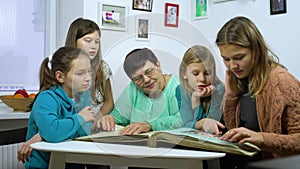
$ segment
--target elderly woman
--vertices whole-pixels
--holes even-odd
[[[120,131],[120,134],[138,134],[142,132],[147,132],[153,130],[161,130],[178,128],[182,126],[182,124],[175,94],[178,84],[178,80],[172,75],[163,74],[160,64],[157,58],[151,50],[146,48],[136,49],[132,51],[126,56],[123,67],[128,77],[132,80],[128,86],[124,90],[116,102],[114,108],[109,115],[105,116],[102,121],[102,128],[105,130],[114,130],[115,123],[126,127]]]

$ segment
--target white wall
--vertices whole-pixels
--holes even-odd
[[[202,44],[208,46],[211,44],[204,34],[190,23],[190,13],[185,11],[190,11],[190,3],[182,3],[182,0],[172,1],[172,3],[179,4],[179,14],[180,19],[178,28],[168,27],[164,27],[164,21],[165,1],[154,1],[152,12],[148,12],[135,10],[132,10],[132,1],[127,1],[125,2],[120,0],[116,1],[103,0],[100,2],[111,4],[124,5],[128,7],[128,15],[127,19],[128,23],[127,29],[125,32],[106,30],[102,29],[102,35],[101,40],[103,57],[109,64],[113,72],[114,77],[113,80],[113,87],[114,95],[116,98],[130,80],[125,75],[122,66],[123,61],[127,53],[136,48],[143,47],[151,48],[157,56],[161,62],[161,66],[166,73],[171,73],[177,75],[181,57],[182,57],[187,48],[195,44]],[[149,32],[150,36],[150,41],[136,41],[136,18],[146,18],[150,19],[150,28]],[[97,3],[100,1],[95,0],[91,1],[85,1],[84,6],[84,17],[99,22],[97,11]]]
[[[212,0],[209,4],[209,18],[204,20],[194,21],[193,23],[197,28],[201,29],[211,42],[214,43],[215,38],[218,31],[228,20],[236,16],[241,15],[249,17],[257,26],[260,30],[266,41],[269,45],[272,50],[278,55],[281,63],[286,66],[291,73],[299,80],[300,78],[300,71],[299,67],[300,59],[298,49],[300,34],[299,35],[300,26],[298,17],[299,15],[299,11],[300,1],[295,0],[291,0],[287,1],[287,14],[270,15],[270,0],[235,0],[221,3],[213,3]]]
[[[293,0],[287,2],[287,14],[270,15],[270,2],[266,0],[237,0],[218,3],[214,3],[213,1],[209,1],[209,15],[208,19],[200,20],[193,20],[191,16],[191,10],[192,6],[190,1],[175,0],[171,1],[154,1],[153,6],[153,11],[151,12],[132,11],[132,1],[116,0],[113,3],[120,4],[125,4],[130,8],[129,15],[145,14],[148,15],[159,14],[163,15],[164,9],[164,3],[168,2],[180,4],[180,17],[181,21],[193,24],[200,31],[206,36],[211,43],[213,45],[217,32],[225,22],[234,17],[240,15],[246,16],[253,20],[259,28],[268,44],[275,52],[280,57],[280,61],[288,68],[291,73],[299,79],[300,77],[300,69],[298,69],[296,64],[300,62],[298,55],[297,42],[300,36],[298,32],[300,29],[300,25],[297,21],[297,17],[298,15],[297,10],[300,4],[300,1]],[[97,0],[84,1],[84,16],[93,19],[97,22]],[[110,34],[116,34],[116,37],[119,37],[119,34],[111,31],[102,31],[103,33],[102,43],[103,49],[103,54],[106,54],[107,50],[111,47],[110,38]],[[179,51],[177,53],[181,54],[182,50],[178,49],[176,47],[172,48]],[[101,2],[111,3],[113,1],[103,0]],[[157,27],[162,25],[151,24],[152,27]],[[180,22],[178,27],[182,27],[182,22]],[[104,35],[109,33],[109,38]],[[129,25],[130,30],[133,25]],[[123,47],[127,48],[128,44]],[[146,43],[145,43],[145,45],[151,45]],[[151,39],[149,43],[152,43]]]
[[[122,65],[125,55],[134,48],[143,47],[147,47],[152,48],[162,62],[162,66],[166,71],[177,75],[179,62],[185,50],[192,45],[197,44],[206,45],[212,50],[216,57],[218,74],[223,80],[225,68],[219,55],[219,52],[214,43],[215,38],[218,31],[226,21],[236,16],[241,15],[247,16],[254,21],[262,33],[269,45],[279,57],[281,63],[285,65],[296,78],[300,80],[300,70],[296,64],[300,62],[296,45],[300,36],[297,31],[300,30],[300,26],[297,22],[297,7],[300,6],[300,1],[293,0],[287,2],[287,14],[270,15],[270,1],[264,0],[236,0],[219,3],[215,3],[209,0],[208,19],[196,20],[192,18],[192,1],[182,0],[176,0],[168,1],[162,0],[158,1],[154,0],[152,12],[132,10],[132,0],[85,0],[83,3],[83,17],[93,20],[99,23],[98,12],[98,3],[101,2],[109,4],[124,5],[128,7],[128,24],[127,31],[123,32],[119,31],[102,30],[102,35],[101,40],[103,57],[108,63],[112,69],[114,75],[113,88],[116,97],[129,80],[123,73]],[[166,2],[179,4],[179,28],[167,27],[164,26],[164,8]],[[135,22],[135,17],[146,17],[150,19],[150,41],[136,41],[135,36],[136,35]]]
[[[56,36],[58,42],[57,45],[59,47],[64,46],[68,29],[70,25],[73,21],[79,17],[83,17],[83,0],[76,0],[76,3],[74,3],[74,0],[56,0],[57,6],[56,11],[56,15],[58,16],[56,20],[56,24],[60,27],[65,29],[57,29]],[[68,6],[72,6],[71,8]],[[71,10],[66,10],[69,9]]]

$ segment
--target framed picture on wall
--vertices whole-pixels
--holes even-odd
[[[150,39],[150,33],[149,35],[150,27],[150,19],[146,18],[136,17],[136,40],[145,41],[149,41]]]
[[[166,3],[165,6],[165,20],[164,24],[165,26],[174,27],[178,27],[179,11],[179,5],[177,4]]]
[[[193,8],[192,10],[193,14],[192,14],[194,19],[204,19],[208,18],[208,0],[193,0],[193,6],[192,4]]]
[[[127,10],[126,6],[115,5],[109,4],[99,3],[98,6],[98,15],[99,25],[101,29],[109,30],[126,31],[127,27],[127,18],[126,20],[127,14]]]
[[[271,15],[278,14],[286,13],[287,12],[286,7],[286,0],[270,0],[270,11]]]
[[[219,3],[229,1],[233,1],[231,0],[213,0],[214,3]]]
[[[152,10],[152,8],[153,0],[132,0],[132,9],[135,10],[139,10],[151,12]]]

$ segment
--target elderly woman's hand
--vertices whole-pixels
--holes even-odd
[[[120,130],[119,134],[125,135],[126,134],[130,135],[134,134],[138,134],[143,132],[147,132],[151,130],[152,128],[150,124],[146,122],[135,122],[131,124],[130,124],[121,130]]]

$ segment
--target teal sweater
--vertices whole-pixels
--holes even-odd
[[[68,97],[62,88],[59,85],[57,88],[53,87],[38,94],[31,111],[28,123],[28,129],[26,139],[27,141],[31,138],[37,133],[47,142],[59,142],[81,136],[86,135],[85,131],[83,129],[87,123],[85,123],[84,118],[75,112],[74,104],[72,99]],[[45,152],[33,150],[32,157],[29,157],[29,161],[25,165],[26,168],[48,168],[50,156],[50,152]]]
[[[225,89],[223,84],[216,84],[216,91],[211,97],[211,104],[208,112],[205,112],[204,108],[200,105],[193,109],[192,108],[191,96],[184,90],[182,86],[178,86],[176,90],[176,96],[178,103],[178,105],[184,128],[185,127],[191,128],[195,128],[195,126],[196,122],[204,118],[211,118],[220,121],[222,116],[221,105],[222,102]]]
[[[115,117],[116,123],[125,126],[134,122],[142,122],[146,121],[151,125],[153,130],[161,130],[177,128],[182,126],[179,110],[177,104],[177,100],[175,94],[176,87],[178,86],[178,80],[172,75],[167,85],[163,91],[158,97],[154,98],[150,98],[144,94],[142,90],[140,89],[132,82],[126,87],[116,102],[114,108],[110,114]]]

